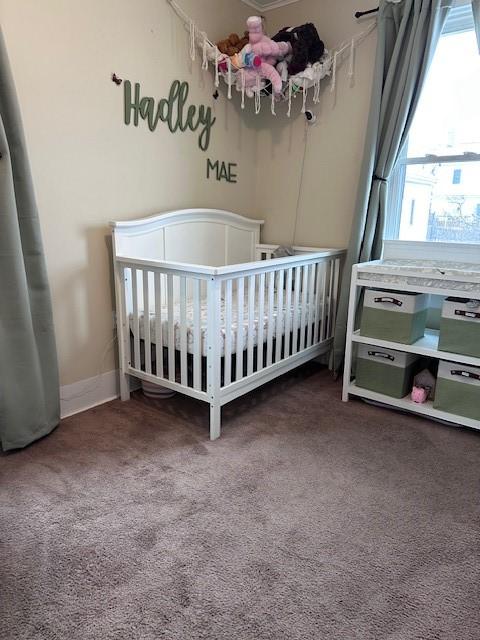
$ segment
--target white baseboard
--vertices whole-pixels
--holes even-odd
[[[61,418],[65,418],[110,401],[119,397],[119,374],[118,370],[113,370],[94,377],[82,380],[75,383],[60,387],[60,398]],[[138,379],[131,378],[131,391],[137,389],[140,385]]]
[[[116,398],[120,395],[118,384],[118,371],[108,371],[92,378],[88,378],[72,384],[67,384],[60,388],[60,414],[63,419],[81,411],[85,411]]]

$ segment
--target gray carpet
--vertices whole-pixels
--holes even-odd
[[[340,403],[340,387],[326,371],[310,365],[229,405],[225,411],[223,438],[212,444],[207,439],[207,406],[180,396],[162,403],[149,401],[137,394],[128,404],[115,401],[66,420],[52,435],[20,452],[1,456],[1,566],[0,638],[7,640],[155,640],[164,639],[253,640],[384,640],[480,640],[479,525],[480,434],[369,406],[360,402]]]

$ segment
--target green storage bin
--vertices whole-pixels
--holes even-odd
[[[480,300],[471,300],[463,298],[457,298],[449,297],[443,302],[440,324],[439,350],[447,351],[458,354],[480,357]]]
[[[437,381],[434,404],[434,408],[450,413],[478,420],[480,420],[480,368],[445,361],[441,361],[439,365]]]
[[[365,292],[361,319],[360,334],[364,336],[406,344],[412,344],[424,336],[428,307],[428,296],[424,294],[396,292],[368,289]]]
[[[374,391],[395,398],[403,398],[411,392],[414,376],[417,371],[419,358],[417,355],[390,349],[385,349],[371,345],[359,344],[356,365],[356,386]]]

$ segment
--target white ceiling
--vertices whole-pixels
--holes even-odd
[[[246,4],[258,11],[263,12],[296,2],[300,0],[241,0]]]

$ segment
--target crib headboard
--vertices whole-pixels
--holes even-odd
[[[155,259],[213,266],[222,266],[256,260],[256,246],[260,241],[260,228],[264,221],[251,219],[228,211],[209,209],[187,209],[158,214],[150,217],[127,221],[114,221],[110,223],[113,229],[115,254],[134,258]]]

